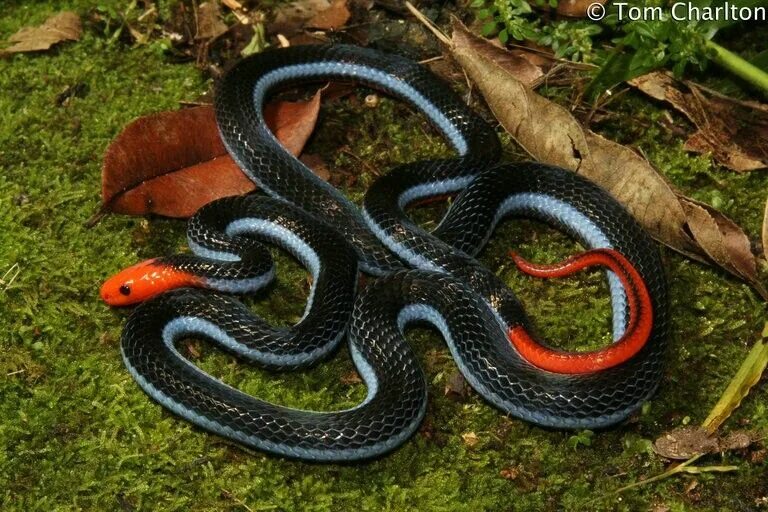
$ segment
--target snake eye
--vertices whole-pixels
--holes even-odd
[[[119,291],[122,295],[126,296],[130,295],[131,291],[130,285],[124,284],[120,286]]]

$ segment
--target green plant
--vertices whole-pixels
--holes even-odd
[[[608,4],[606,15],[599,23],[580,19],[555,19],[545,23],[526,0],[475,0],[472,6],[476,8],[478,19],[485,20],[481,31],[485,36],[496,35],[503,44],[511,38],[519,41],[528,40],[552,48],[556,57],[582,62],[596,64],[598,68],[586,93],[593,98],[616,84],[656,69],[667,68],[680,77],[690,69],[702,70],[712,61],[768,94],[768,73],[715,43],[712,38],[722,29],[738,22],[722,15],[719,20],[681,20],[669,10],[668,3],[657,0],[642,2],[642,8],[654,10],[640,18],[627,19],[627,2],[623,3],[624,12],[617,3]],[[693,0],[689,3],[696,8],[713,8],[726,6],[724,0]],[[737,8],[748,8],[760,5],[759,0],[736,0],[729,3]],[[557,8],[557,0],[547,0],[546,5],[551,8]],[[536,5],[543,5],[544,1],[539,0]]]

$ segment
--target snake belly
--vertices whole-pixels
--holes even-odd
[[[272,199],[256,196],[223,199],[207,205],[191,220],[188,234],[194,255],[166,261],[202,277],[208,287],[224,292],[247,292],[267,285],[273,272],[256,240],[277,244],[292,253],[314,276],[305,315],[292,329],[277,329],[256,318],[232,296],[186,288],[166,293],[139,306],[130,317],[123,334],[121,348],[126,366],[142,388],[162,405],[199,426],[245,445],[280,455],[315,461],[350,461],[380,456],[400,445],[416,431],[426,411],[427,382],[403,332],[414,322],[428,322],[442,334],[462,374],[478,393],[504,413],[550,428],[602,428],[624,420],[654,393],[660,379],[668,325],[666,283],[657,247],[627,211],[602,189],[573,173],[541,164],[497,164],[501,149],[494,130],[470,109],[442,82],[418,65],[403,58],[356,47],[338,45],[286,48],[248,57],[229,71],[217,89],[215,108],[222,139],[234,160]],[[506,330],[515,324],[533,329],[520,302],[506,285],[474,259],[501,220],[511,216],[537,219],[569,234],[587,247],[617,250],[634,265],[651,294],[653,325],[648,341],[630,360],[604,371],[573,376],[545,371],[524,360],[506,338]],[[459,157],[404,164],[378,180],[367,192],[362,211],[284,150],[264,123],[262,108],[269,95],[281,88],[326,80],[347,80],[383,91],[403,101],[427,117],[457,151]],[[345,411],[323,412],[290,409],[251,397],[200,371],[174,347],[184,337],[205,337],[239,356],[269,368],[296,368],[313,364],[332,352],[347,333],[352,358],[369,392],[361,404]],[[430,234],[410,220],[403,209],[415,200],[448,193],[460,193],[436,230]],[[626,291],[613,273],[607,272],[612,301],[614,338],[620,338],[628,327]],[[379,278],[354,297],[358,268]]]

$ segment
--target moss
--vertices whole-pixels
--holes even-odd
[[[16,263],[21,271],[12,285],[0,292],[0,372],[0,500],[3,510],[225,510],[510,510],[638,510],[662,503],[672,510],[752,509],[765,491],[766,462],[749,462],[736,453],[710,457],[708,461],[740,465],[740,473],[701,477],[695,493],[685,492],[693,477],[676,478],[614,497],[611,490],[662,471],[665,464],[649,450],[649,441],[689,416],[693,422],[702,420],[744,357],[764,318],[764,307],[747,286],[664,250],[671,286],[674,325],[667,371],[659,393],[633,423],[593,435],[542,430],[504,417],[473,394],[458,402],[444,396],[444,388],[455,367],[442,341],[433,331],[416,330],[411,336],[428,374],[432,397],[425,426],[413,439],[388,457],[361,465],[312,466],[253,453],[202,432],[164,412],[141,392],[121,365],[117,341],[126,313],[107,309],[97,298],[98,285],[107,275],[142,258],[183,248],[183,222],[111,216],[89,231],[82,224],[99,207],[100,159],[107,144],[128,121],[142,114],[176,107],[179,100],[194,98],[209,87],[191,66],[170,65],[154,47],[128,48],[108,41],[100,27],[88,22],[83,40],[45,53],[0,60],[0,194],[0,274]],[[598,274],[547,283],[520,276],[507,262],[506,248],[515,247],[532,260],[553,261],[576,249],[566,238],[531,222],[505,224],[481,258],[519,291],[547,338],[580,347],[607,340],[609,312],[606,288]],[[393,101],[383,100],[377,109],[365,108],[359,98],[324,107],[320,128],[310,147],[340,173],[357,174],[365,161],[365,175],[346,191],[357,200],[374,175],[400,162],[446,153],[445,145],[421,120]],[[680,141],[655,128],[659,112],[637,97],[619,102],[623,123],[603,127],[608,134],[640,146],[682,190],[706,201],[716,201],[754,236],[758,233],[766,177],[758,174],[736,176],[682,151]],[[193,343],[190,352],[204,369],[258,396],[300,407],[341,408],[359,402],[365,390],[345,379],[354,367],[343,349],[330,363],[304,373],[276,374],[247,368],[205,344]],[[253,307],[271,321],[286,323],[300,314],[306,291],[306,275],[289,259],[280,255],[278,282],[269,293],[253,300]],[[23,24],[40,22],[57,10],[69,7],[87,15],[91,2],[50,0],[44,3],[4,2],[0,30],[5,37]],[[759,384],[730,423],[768,430],[767,388]],[[89,85],[89,95],[58,108],[55,96],[80,81]],[[438,206],[418,214],[425,223],[433,222]],[[471,431],[479,437],[471,448],[460,437]],[[120,2],[103,0],[104,9],[116,9]]]

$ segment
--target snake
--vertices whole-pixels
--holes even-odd
[[[537,162],[501,163],[501,145],[495,130],[441,80],[419,64],[399,56],[357,46],[319,45],[270,50],[244,58],[227,72],[216,87],[214,106],[220,135],[230,156],[262,192],[217,200],[202,207],[187,223],[188,253],[151,259],[123,270],[103,283],[100,296],[112,306],[136,304],[121,335],[121,356],[131,376],[150,397],[175,414],[204,429],[248,447],[289,458],[323,462],[355,461],[381,456],[404,444],[418,429],[426,414],[428,381],[405,335],[410,326],[427,323],[440,333],[466,382],[485,400],[505,414],[550,429],[603,429],[624,421],[652,397],[661,379],[668,327],[667,284],[657,245],[627,210],[606,191],[576,173]],[[426,117],[457,153],[449,157],[403,163],[373,182],[359,207],[284,149],[265,123],[264,104],[282,89],[341,80],[388,94]],[[511,254],[519,270],[542,279],[562,277],[592,266],[604,267],[611,299],[613,343],[596,351],[572,352],[558,349],[542,339],[519,299],[499,276],[476,260],[498,225],[507,218],[524,218],[545,223],[577,240],[586,250],[555,264],[534,263]],[[274,370],[306,368],[331,356],[346,339],[352,361],[367,390],[364,400],[346,410],[316,411],[286,407],[251,396],[204,372],[178,350],[180,341],[203,337],[243,360]],[[236,297],[268,287],[276,274],[268,246],[275,245],[290,253],[311,273],[312,281],[304,313],[295,326],[274,327],[256,315]],[[435,229],[430,232],[409,217],[408,205],[448,195],[455,198]],[[361,287],[360,273],[371,275]]]

